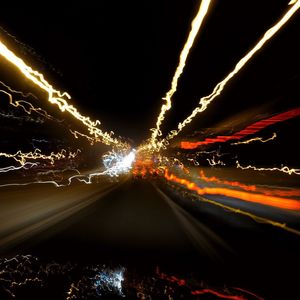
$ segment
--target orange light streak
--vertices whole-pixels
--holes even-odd
[[[223,209],[229,211],[249,217],[255,221],[259,223],[265,223],[285,230],[292,233],[300,236],[300,231],[289,227],[284,223],[277,222],[263,217],[258,216],[240,209],[231,207],[232,206],[225,205],[216,201],[209,199],[201,197],[201,201],[214,205]],[[217,194],[222,195],[229,196],[226,194],[221,194],[220,191],[225,190],[229,191],[229,195],[231,190],[225,189],[217,189],[202,188],[198,187],[195,183],[185,179],[177,177],[173,174],[169,174],[168,170],[166,168],[164,176],[168,181],[174,182],[180,184],[184,186],[189,190],[197,192],[198,195],[211,194],[215,194],[218,190]],[[299,206],[298,201],[288,199],[281,198],[277,198],[284,204],[283,199],[287,201],[288,204],[291,200],[291,204],[288,209],[293,209],[299,210]],[[253,195],[260,196],[257,200],[261,199],[260,197],[269,197],[267,196],[263,196],[256,194]],[[250,194],[245,192],[240,192],[244,194]],[[235,194],[236,197],[239,194]],[[234,197],[231,194],[230,197]],[[253,202],[255,201],[250,201]]]
[[[278,196],[283,197],[300,196],[300,190],[287,190],[267,189],[258,187],[255,185],[248,185],[241,183],[237,181],[232,181],[222,180],[214,176],[212,177],[206,177],[203,170],[200,170],[200,179],[206,182],[212,182],[214,183],[228,185],[233,187],[237,187],[247,191],[260,193],[265,195]]]
[[[197,192],[197,194],[202,195],[219,195],[236,198],[244,201],[266,205],[283,209],[293,210],[300,211],[300,201],[295,200],[291,199],[272,196],[252,193],[224,188],[206,187],[202,188],[198,186],[193,182],[189,181],[189,180],[177,177],[173,174],[169,174],[167,169],[164,175],[167,180],[175,182],[185,186],[190,190]]]

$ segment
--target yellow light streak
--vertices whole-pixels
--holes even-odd
[[[68,104],[67,100],[71,100],[71,96],[66,92],[62,92],[54,89],[52,85],[48,83],[44,77],[44,75],[34,70],[29,66],[20,58],[15,55],[14,52],[7,48],[0,39],[0,55],[4,57],[8,61],[14,65],[23,75],[33,83],[43,90],[48,94],[48,101],[52,104],[57,105],[61,112],[65,112],[66,111],[86,126],[90,134],[96,138],[100,138],[102,142],[108,145],[112,144],[119,147],[122,143],[117,139],[112,137],[110,133],[104,132],[96,126],[100,125],[100,120],[93,121],[88,117],[81,115],[77,109],[72,105]]]
[[[86,138],[89,141],[90,145],[94,145],[96,141],[97,142],[101,140],[100,139],[96,137],[97,138],[91,138],[91,137],[87,135],[82,133],[75,130],[74,131],[70,129],[69,128],[70,133],[77,139],[80,137],[78,136]]]
[[[69,152],[69,153],[64,149],[63,149],[59,152],[56,153],[52,152],[48,155],[42,154],[40,149],[36,148],[33,152],[24,153],[20,150],[13,154],[6,153],[4,152],[0,152],[0,157],[11,158],[18,162],[19,164],[23,166],[29,160],[49,160],[51,164],[54,164],[55,160],[65,159],[65,158],[69,159],[74,158],[82,151],[78,149],[74,152]]]
[[[8,98],[9,100],[9,104],[15,107],[15,108],[19,108],[19,107],[23,109],[23,111],[30,115],[31,115],[32,112],[35,112],[40,115],[48,119],[53,120],[55,119],[51,116],[44,110],[43,109],[34,107],[30,102],[23,100],[13,100],[13,97],[11,93],[4,90],[0,89],[0,93],[1,93],[5,94]],[[12,92],[16,92],[17,91],[9,90]]]
[[[265,143],[269,141],[273,140],[277,137],[276,133],[273,133],[272,137],[268,138],[269,139],[264,139],[260,137],[253,138],[245,141],[238,141],[240,142],[231,143],[231,145],[232,145],[249,144],[256,141],[261,141],[259,142]]]
[[[276,24],[266,31],[264,35],[252,49],[238,62],[233,70],[220,82],[216,85],[212,93],[209,95],[201,98],[199,102],[200,106],[196,107],[190,115],[182,122],[178,124],[177,130],[173,130],[167,135],[166,140],[170,140],[176,136],[181,132],[186,125],[190,123],[197,114],[206,110],[208,106],[216,97],[220,95],[226,85],[251,59],[266,43],[269,40],[283,27],[296,12],[300,7],[300,1],[290,3],[294,3],[292,6]],[[158,147],[165,145],[165,140],[159,141]]]
[[[285,166],[284,166],[280,168],[275,168],[277,167],[272,168],[268,168],[258,167],[260,168],[250,165],[246,166],[241,166],[239,162],[237,160],[236,163],[237,168],[244,170],[251,169],[257,171],[279,171],[285,173],[289,175],[295,174],[296,175],[300,175],[300,169],[296,169],[292,168],[290,169],[289,167]]]
[[[156,147],[156,140],[158,136],[162,135],[160,127],[165,117],[164,117],[166,112],[171,109],[172,103],[172,97],[177,90],[178,81],[180,77],[183,72],[191,47],[192,48],[195,39],[200,29],[204,19],[208,11],[211,0],[202,0],[197,14],[193,21],[192,20],[191,29],[189,35],[180,55],[179,62],[172,80],[170,90],[168,91],[163,99],[166,102],[162,105],[160,113],[156,122],[156,128],[151,129],[152,133],[150,141],[151,146],[155,149]]]

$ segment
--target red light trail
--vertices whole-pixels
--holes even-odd
[[[183,149],[194,149],[200,146],[205,145],[216,143],[221,143],[226,142],[230,140],[239,140],[245,137],[256,133],[267,127],[277,123],[285,121],[300,115],[300,108],[296,108],[283,113],[278,114],[272,117],[256,122],[253,124],[248,126],[242,130],[232,135],[226,136],[218,136],[215,138],[207,138],[203,141],[195,142],[182,141],[179,146]]]

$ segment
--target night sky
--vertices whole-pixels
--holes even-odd
[[[56,87],[67,91],[72,95],[74,103],[83,113],[100,120],[106,130],[114,130],[116,134],[132,138],[137,143],[149,137],[149,129],[153,126],[162,103],[161,99],[168,89],[177,64],[179,55],[190,28],[190,24],[198,9],[198,1],[163,0],[165,1],[88,1],[63,5],[51,2],[37,6],[30,5],[2,7],[0,14],[1,26],[20,41],[33,48],[24,49],[23,57],[28,59],[52,81]],[[200,97],[209,94],[217,83],[229,72],[243,55],[249,50],[268,28],[274,24],[288,8],[286,0],[242,1],[229,0],[214,2],[189,58],[185,71],[179,82],[179,89],[173,100],[174,105],[163,127],[165,133],[175,127],[177,123],[187,116],[197,104]],[[228,86],[224,92],[184,133],[189,134],[196,130],[213,126],[234,116],[252,110],[262,114],[275,113],[298,106],[297,88],[300,77],[298,55],[300,51],[300,44],[298,43],[300,14],[296,14],[292,19]]]
[[[0,6],[0,40],[29,66],[43,74],[56,90],[68,92],[72,97],[68,102],[76,107],[81,115],[100,120],[102,131],[114,131],[118,143],[93,143],[91,128],[49,102],[54,98],[25,77],[6,59],[0,59],[0,135],[0,188],[0,297],[9,291],[23,286],[30,292],[37,279],[19,284],[10,273],[27,276],[23,269],[13,273],[15,261],[24,260],[23,255],[12,260],[12,269],[1,270],[13,255],[27,253],[46,261],[72,260],[78,264],[123,264],[133,275],[138,268],[157,271],[160,264],[176,274],[193,274],[203,289],[215,284],[228,294],[228,288],[241,287],[272,299],[293,299],[288,294],[299,294],[299,281],[290,268],[299,269],[300,206],[299,202],[300,148],[299,139],[300,23],[300,9],[226,86],[222,93],[177,136],[167,146],[155,151],[141,146],[150,136],[178,63],[180,54],[201,1],[172,0],[70,1],[44,1],[34,5],[26,1],[21,6],[17,1]],[[231,72],[239,61],[287,11],[289,0],[214,0],[191,50],[172,103],[161,128],[164,137],[191,113],[202,97],[211,94],[215,86]],[[35,299],[64,299],[71,289],[80,292],[74,285],[69,285],[58,298],[47,292],[59,292],[46,285],[46,296]],[[31,114],[22,107],[16,107],[20,100],[47,111],[47,116],[37,109]],[[288,111],[293,116],[262,128],[271,118]],[[182,147],[182,142],[200,142],[192,149]],[[74,138],[72,130],[86,134],[85,138]],[[56,283],[61,277],[50,273]],[[38,153],[47,153],[48,157],[39,157]],[[9,87],[15,89],[10,99]],[[190,296],[196,294],[185,288]],[[60,150],[65,156],[56,155]]]

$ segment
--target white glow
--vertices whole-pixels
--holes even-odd
[[[132,166],[135,160],[136,151],[134,148],[130,153],[124,156],[124,154],[122,153],[118,153],[114,151],[112,151],[107,154],[103,155],[103,163],[106,169],[104,173],[112,177],[119,176],[120,174],[124,174],[129,172],[132,168]]]

